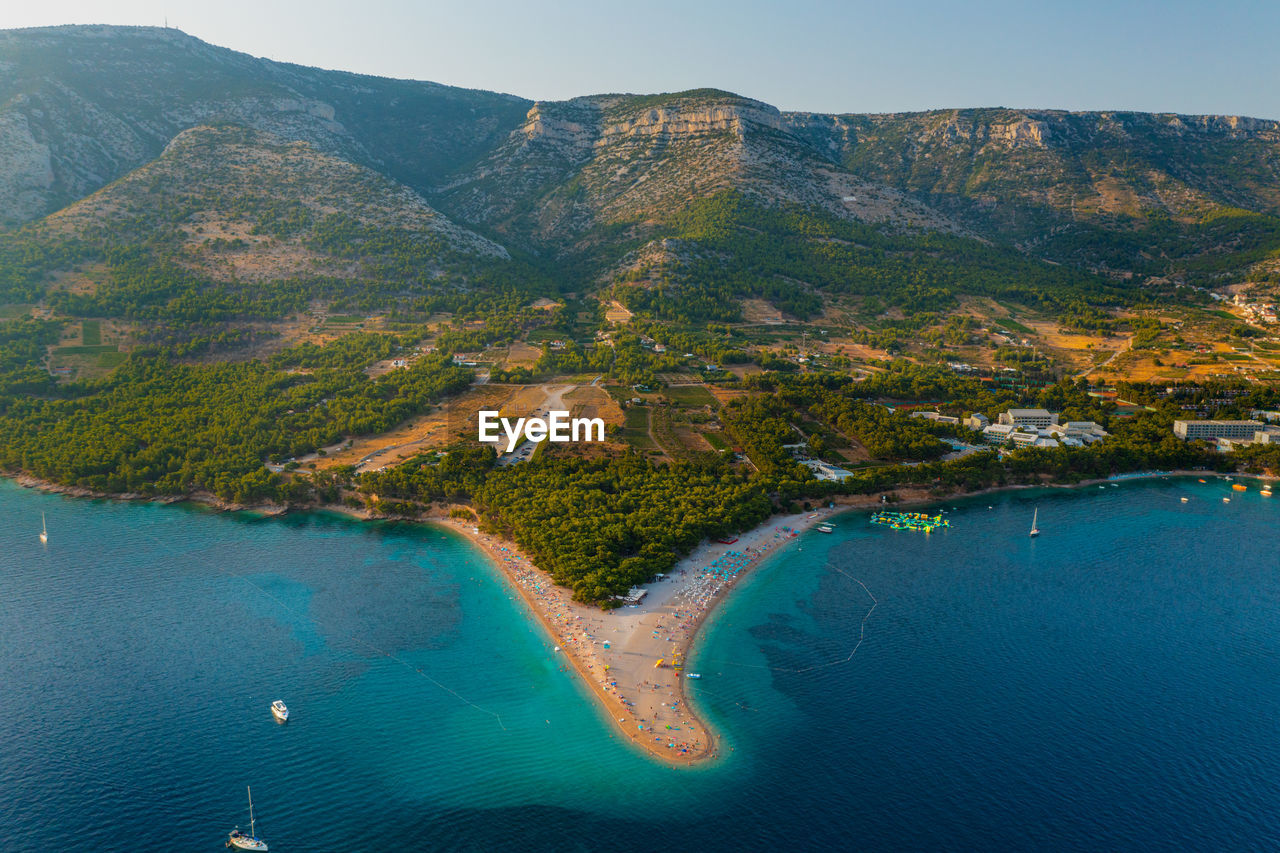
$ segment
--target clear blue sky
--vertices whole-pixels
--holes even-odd
[[[170,24],[213,44],[296,63],[508,92],[538,100],[604,92],[652,93],[708,86],[728,89],[787,109],[832,112],[877,112],[963,106],[993,106],[1229,113],[1280,119],[1280,1],[1150,2],[1143,0],[954,0],[794,0],[790,2],[633,0],[622,4],[608,0],[386,0],[287,2],[236,0],[45,0],[0,7],[0,28],[77,23]]]

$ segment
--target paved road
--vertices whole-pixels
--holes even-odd
[[[549,388],[545,391],[546,395],[540,405],[530,414],[534,417],[544,417],[554,410],[565,410],[563,396],[579,386],[570,384]],[[499,457],[496,463],[500,466],[507,466],[523,461],[527,461],[529,457],[522,456],[522,451],[527,447],[533,448],[535,442],[524,441],[518,445],[509,453],[502,452],[501,448],[505,447],[506,438],[504,432],[502,442],[499,446]],[[597,376],[592,385],[600,381],[603,376]]]

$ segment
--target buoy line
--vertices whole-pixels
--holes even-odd
[[[873,603],[864,615],[860,624],[860,631],[858,640],[846,658],[834,660],[802,668],[795,668],[779,667],[766,664],[751,664],[720,659],[713,660],[714,662],[747,668],[765,669],[796,674],[803,674],[841,664],[849,663],[865,640],[865,631],[867,622],[874,611],[878,606],[878,601],[868,588],[863,582],[836,566],[829,566],[835,571],[843,575],[861,586]]]

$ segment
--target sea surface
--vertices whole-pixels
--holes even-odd
[[[0,483],[0,851],[219,850],[233,825],[248,830],[247,786],[252,786],[258,833],[277,851],[514,850],[524,851],[893,850],[1262,850],[1280,844],[1280,501],[1191,478],[1124,482],[1117,487],[1019,491],[943,503],[953,527],[927,535],[872,526],[864,512],[839,516],[832,536],[811,531],[746,578],[709,623],[691,662],[696,707],[724,736],[724,757],[691,770],[662,767],[623,742],[482,554],[456,535],[434,527],[361,523],[321,513],[266,519],[190,507],[68,499]],[[268,711],[275,698],[287,701],[294,719],[278,726]],[[38,541],[42,511],[48,518],[49,544]],[[1026,536],[1037,507],[1042,537]]]

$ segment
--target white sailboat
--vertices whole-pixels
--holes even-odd
[[[259,851],[268,851],[268,846],[265,841],[256,837],[254,816],[251,795],[251,790],[247,785],[247,790],[249,797],[249,805],[251,821],[251,832],[247,835],[241,833],[237,827],[231,831],[226,846],[244,850]]]
[[[42,511],[42,530],[39,536],[41,543],[47,543],[48,539],[47,526],[45,515]]]
[[[1033,514],[1033,522],[1029,534],[1030,537],[1037,537],[1040,532],[1037,525],[1038,517],[1038,507]]]

